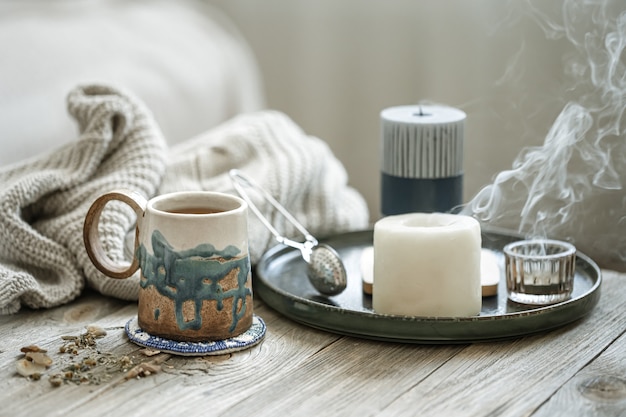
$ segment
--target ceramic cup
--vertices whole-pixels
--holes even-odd
[[[232,338],[248,330],[252,323],[253,311],[250,262],[248,251],[247,216],[248,207],[245,201],[235,196],[213,192],[180,192],[158,196],[148,201],[133,191],[119,190],[102,195],[90,207],[84,223],[84,241],[90,259],[99,270],[109,277],[123,279],[141,269],[138,308],[138,323],[143,330],[153,335],[177,341],[197,342]],[[115,264],[104,252],[98,230],[100,216],[106,204],[117,200],[129,205],[138,216],[135,243],[135,255],[130,266]]]

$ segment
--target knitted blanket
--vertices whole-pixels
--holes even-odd
[[[0,169],[0,314],[15,313],[23,304],[32,308],[47,308],[66,303],[76,298],[87,285],[105,295],[130,300],[138,298],[139,274],[124,280],[107,278],[92,265],[83,246],[82,230],[85,213],[98,195],[117,188],[129,188],[149,198],[157,194],[186,190],[210,190],[236,194],[228,176],[230,168],[237,168],[250,175],[284,205],[314,236],[366,228],[368,223],[367,207],[360,194],[348,186],[346,171],[322,140],[307,135],[283,113],[269,111],[239,116],[197,137],[169,149],[149,110],[130,92],[108,86],[78,86],[67,96],[68,111],[79,126],[79,140],[50,153]],[[105,207],[99,228],[104,248],[111,260],[122,263],[131,261],[135,219],[132,210],[122,204],[111,203]],[[250,212],[249,225],[251,260],[256,263],[265,251],[276,243],[269,231]],[[281,233],[298,239],[292,227],[257,196],[253,199]]]

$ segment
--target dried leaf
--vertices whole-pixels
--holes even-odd
[[[44,353],[48,351],[35,345],[30,345],[28,346],[23,347],[19,350],[23,353],[32,352],[42,352]]]
[[[119,364],[122,369],[126,369],[133,365],[133,363],[131,359],[127,356],[124,356],[119,359]]]
[[[16,365],[16,369],[17,373],[23,376],[28,377],[33,377],[40,376],[42,372],[46,371],[46,366],[38,364],[29,360],[24,358],[19,360]]]
[[[156,373],[161,371],[162,369],[160,365],[149,363],[145,363],[142,365],[141,366],[145,374],[146,370],[147,372]]]
[[[36,364],[41,365],[45,367],[49,367],[52,363],[53,362],[51,358],[49,356],[42,352],[27,352],[25,355],[26,358]]]
[[[125,380],[132,379],[138,377],[143,377],[148,376],[152,374],[160,372],[162,368],[160,365],[149,363],[143,363],[134,367],[125,374]]]
[[[162,369],[161,364],[167,360],[171,355],[167,354],[154,358],[152,361],[139,364],[134,367],[128,371],[125,375],[125,380],[132,379],[138,377],[143,377],[148,376],[152,374],[160,372]]]
[[[95,359],[91,358],[87,358],[83,360],[83,364],[90,367],[93,367],[97,365],[97,361]]]
[[[97,338],[103,337],[107,334],[106,330],[99,326],[95,325],[89,325],[91,326],[87,326],[87,333]]]
[[[145,348],[140,351],[144,356],[152,357],[151,356],[159,355],[158,354],[162,352],[161,351],[149,348]]]
[[[62,385],[64,378],[62,374],[61,374],[50,375],[49,380],[50,384],[54,387],[58,387],[61,385]]]

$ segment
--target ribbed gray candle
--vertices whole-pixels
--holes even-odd
[[[447,212],[462,204],[464,123],[467,115],[462,111],[452,107],[429,105],[414,105],[387,108],[381,112],[381,211],[384,216],[412,212]]]

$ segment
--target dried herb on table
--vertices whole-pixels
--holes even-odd
[[[67,362],[60,372],[49,375],[48,380],[53,387],[58,387],[66,383],[99,385],[110,380],[117,374],[125,374],[120,383],[130,379],[146,377],[161,371],[161,364],[168,359],[170,355],[159,356],[148,362],[136,364],[127,356],[116,357],[112,354],[100,352],[97,348],[97,340],[107,335],[106,330],[98,326],[87,326],[85,332],[77,336],[73,335],[61,336],[63,343],[58,350],[62,362]],[[19,360],[16,366],[17,373],[33,380],[39,380],[53,363],[46,350],[34,345],[29,345],[20,349],[25,356]],[[160,354],[160,351],[143,349],[141,353],[147,357]]]

